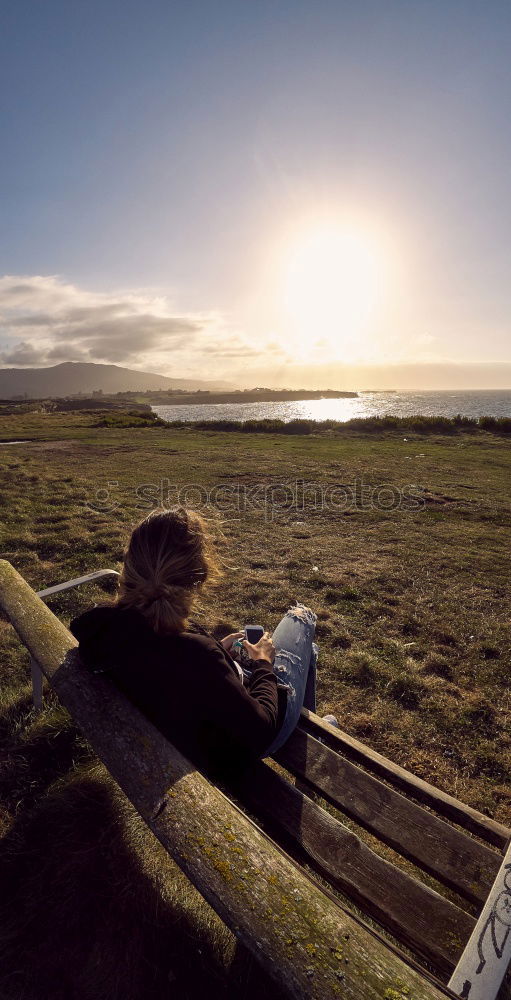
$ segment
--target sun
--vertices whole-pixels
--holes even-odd
[[[332,222],[324,222],[307,227],[289,241],[283,256],[282,304],[288,343],[301,355],[312,353],[314,349],[322,351],[326,359],[340,359],[353,360],[363,352],[364,343],[370,333],[370,325],[382,302],[388,279],[385,248],[375,235],[361,226]]]

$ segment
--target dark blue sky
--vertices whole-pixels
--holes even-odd
[[[375,357],[420,358],[510,359],[511,266],[511,3],[464,0],[398,0],[233,2],[78,0],[35,2],[4,0],[0,36],[2,121],[0,275],[57,275],[80,291],[98,295],[152,288],[167,294],[180,313],[215,312],[217,337],[280,339],[279,314],[267,276],[274,249],[304,216],[346,213],[369,222],[390,241],[399,264],[386,319],[371,336],[389,339]],[[19,335],[4,325],[4,343],[13,344]]]

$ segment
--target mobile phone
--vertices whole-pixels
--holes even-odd
[[[244,627],[245,636],[247,640],[250,644],[256,644],[263,635],[264,634],[264,630],[263,626],[250,624]]]

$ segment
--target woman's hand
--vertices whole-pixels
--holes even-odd
[[[244,631],[240,631],[235,633],[227,635],[220,641],[225,650],[230,651],[233,644],[237,639],[241,639],[244,635]]]
[[[268,632],[265,632],[261,638],[256,644],[252,644],[245,640],[243,642],[243,646],[247,651],[251,659],[256,660],[266,660],[272,664],[275,658],[275,648]]]

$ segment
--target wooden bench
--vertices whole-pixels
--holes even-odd
[[[7,561],[0,561],[0,604],[27,649],[104,764],[173,859],[241,941],[291,997],[342,997],[356,1000],[422,1000],[461,995],[479,1000],[480,993],[467,991],[467,979],[453,992],[446,986],[475,927],[474,909],[484,906],[501,866],[511,830],[437,789],[304,710],[300,726],[275,758],[278,764],[301,782],[298,789],[268,762],[256,763],[236,796],[250,816],[195,769],[104,676],[90,674],[78,660],[76,640]],[[346,907],[346,898],[390,934],[396,943],[383,938]],[[377,840],[391,848],[391,861],[375,851]],[[505,982],[498,997],[511,997]],[[397,855],[412,863],[402,867]],[[413,957],[400,951],[403,944]],[[323,808],[318,798],[334,809]]]

